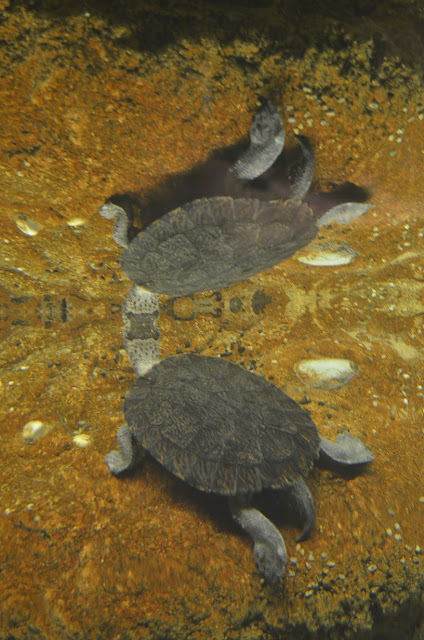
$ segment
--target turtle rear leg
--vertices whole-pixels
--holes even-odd
[[[287,554],[284,541],[280,533],[273,523],[269,520],[259,511],[251,506],[248,499],[235,496],[228,501],[233,519],[241,526],[252,539],[254,544],[254,556],[257,568],[268,584],[276,584],[284,575],[287,562]]]
[[[117,433],[117,439],[119,447],[119,450],[113,450],[108,453],[105,458],[105,461],[111,473],[117,475],[130,471],[135,467],[137,460],[138,447],[130,430],[127,424],[123,424],[119,429]]]
[[[296,539],[296,543],[302,541],[308,538],[314,528],[316,519],[314,503],[312,495],[308,487],[303,478],[299,477],[281,490],[285,500],[289,502],[299,517],[302,524],[302,531]]]
[[[365,464],[374,461],[374,456],[370,450],[359,438],[352,436],[346,430],[343,434],[339,434],[336,439],[336,443],[330,441],[320,436],[320,456],[322,460],[342,466],[352,466]]]

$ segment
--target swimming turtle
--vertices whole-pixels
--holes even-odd
[[[223,359],[189,354],[169,357],[154,365],[149,371],[134,382],[125,400],[123,409],[127,423],[118,432],[119,451],[111,451],[105,459],[112,474],[118,475],[130,470],[137,461],[137,444],[144,448],[169,471],[198,490],[228,496],[232,517],[253,540],[256,565],[266,582],[274,584],[284,576],[287,558],[284,541],[276,526],[251,504],[251,497],[265,489],[281,489],[295,505],[305,524],[298,540],[304,540],[314,528],[315,516],[313,499],[304,480],[309,474],[314,463],[321,456],[340,466],[361,466],[373,460],[373,455],[361,440],[345,432],[333,443],[320,436],[310,415],[281,390],[263,378]]]
[[[312,210],[302,199],[310,187],[314,166],[313,150],[306,136],[297,136],[303,155],[303,160],[295,169],[291,191],[291,200],[276,199],[278,191],[251,186],[256,178],[267,171],[281,152],[284,142],[284,133],[281,120],[275,107],[268,103],[256,114],[252,125],[250,146],[226,172],[226,186],[220,185],[225,195],[200,197],[184,202],[147,226],[131,240],[129,236],[130,216],[126,209],[108,201],[99,210],[103,217],[116,219],[114,238],[125,249],[120,261],[122,269],[133,282],[151,292],[173,296],[186,296],[197,292],[223,288],[268,269],[294,254],[316,237],[320,226],[336,221],[345,224],[366,212],[370,205],[355,203],[334,207],[325,212],[320,209]],[[184,201],[184,195],[180,194],[172,202]],[[197,181],[192,177],[193,190]],[[207,183],[203,189],[208,194]]]
[[[120,262],[122,269],[131,280],[151,292],[176,296],[186,296],[197,292],[222,288],[266,270],[288,258],[315,238],[320,226],[333,222],[348,223],[353,218],[364,213],[355,206],[351,211],[352,215],[341,219],[336,208],[318,218],[305,202],[291,200],[266,202],[251,198],[233,198],[224,196],[191,201],[150,224],[133,239],[123,253]]]

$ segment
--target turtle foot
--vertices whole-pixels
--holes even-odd
[[[281,540],[276,546],[268,542],[256,542],[254,545],[254,556],[256,565],[259,572],[263,576],[266,583],[272,585],[277,584],[285,574],[285,568],[287,560],[287,554],[283,539],[281,537]]]
[[[320,436],[320,455],[322,459],[335,463],[341,466],[352,466],[365,464],[374,461],[374,456],[370,450],[359,438],[352,436],[346,431],[342,434],[339,434],[336,439],[336,443],[330,441]]]
[[[314,503],[312,495],[308,487],[302,478],[298,478],[284,489],[284,494],[287,499],[298,516],[302,524],[302,531],[296,539],[296,543],[307,539],[314,529],[316,520]]]
[[[307,194],[312,183],[315,164],[315,158],[313,149],[307,137],[300,135],[295,136],[301,147],[303,158],[301,162],[293,168],[290,176],[291,180],[291,199],[300,200]]]
[[[323,214],[317,221],[319,227],[327,225],[336,222],[340,224],[349,224],[350,221],[358,218],[365,214],[368,210],[374,206],[373,204],[368,204],[356,202],[347,202],[333,207]]]
[[[250,133],[250,146],[240,157],[231,170],[237,178],[241,180],[252,180],[260,176],[272,166],[280,154],[283,148],[285,139],[285,133],[282,127],[282,121],[278,112],[271,102],[268,102],[260,108],[253,120]]]
[[[124,248],[128,248],[128,236],[129,220],[126,211],[121,207],[110,202],[106,202],[100,209],[99,212],[101,216],[107,219],[115,219],[115,224],[113,234],[114,241],[120,246]]]
[[[284,541],[280,533],[273,523],[269,520],[258,510],[249,506],[244,506],[242,502],[236,498],[230,499],[230,508],[234,519],[246,532],[252,539],[254,543],[254,554],[255,562],[259,572],[264,578],[266,583],[273,585],[277,583],[284,575],[287,562],[287,554]]]
[[[117,438],[119,447],[119,451],[115,450],[109,452],[105,457],[106,464],[113,475],[120,475],[131,470],[135,466],[137,458],[137,446],[134,441],[133,437],[127,424],[123,424],[117,432]]]

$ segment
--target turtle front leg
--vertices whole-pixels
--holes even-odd
[[[300,135],[294,135],[301,147],[303,158],[301,162],[292,169],[290,177],[291,181],[291,198],[301,201],[308,192],[312,182],[313,178],[315,163],[315,158],[313,149],[307,137]]]
[[[287,562],[287,554],[284,541],[280,533],[273,523],[269,520],[259,511],[251,506],[248,499],[235,496],[229,499],[229,505],[233,519],[241,526],[252,539],[254,544],[254,556],[257,568],[268,584],[276,584],[284,575]]]
[[[320,457],[325,461],[334,463],[340,466],[352,466],[365,464],[374,461],[374,456],[370,450],[359,438],[352,436],[346,431],[342,434],[339,434],[336,439],[336,443],[330,441],[320,436]]]
[[[136,465],[138,448],[131,432],[127,424],[123,424],[119,429],[117,433],[117,439],[119,447],[119,451],[115,450],[110,451],[105,457],[105,461],[110,471],[114,475],[120,475],[133,469]]]
[[[115,219],[115,223],[113,233],[113,238],[116,243],[123,248],[127,248],[129,241],[128,237],[129,223],[128,213],[121,207],[110,202],[106,202],[99,210],[100,215],[108,220]]]
[[[237,178],[241,180],[252,180],[258,177],[267,171],[274,163],[282,151],[285,139],[285,134],[282,124],[282,120],[277,110],[270,101],[260,108],[253,120],[250,133],[250,144],[248,148],[239,158],[232,168],[232,171]]]

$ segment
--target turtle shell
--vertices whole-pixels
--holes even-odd
[[[192,355],[170,356],[157,364],[144,376],[138,378],[131,388],[124,404],[125,417],[137,441],[170,472],[200,490],[226,495],[260,491],[265,488],[280,488],[301,476],[306,477],[318,455],[319,437],[316,427],[309,414],[281,390],[263,378],[223,359]]]
[[[274,266],[310,242],[318,232],[313,212],[306,204],[296,201],[263,201],[255,199],[222,196],[194,200],[168,213],[148,226],[134,238],[122,255],[121,265],[127,276],[137,284],[152,292],[176,296],[184,296],[201,291],[223,288],[234,282],[242,280]]]

